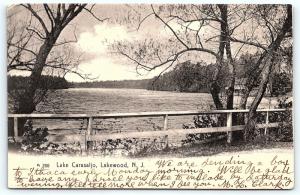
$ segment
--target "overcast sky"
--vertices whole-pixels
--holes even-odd
[[[127,14],[129,10],[128,6],[124,5],[96,5],[93,12],[100,18],[110,18],[102,23],[96,20],[90,15],[86,13],[81,13],[72,24],[76,24],[78,41],[75,45],[75,47],[78,51],[83,52],[84,61],[79,65],[79,69],[98,78],[98,80],[112,80],[135,79],[149,78],[154,76],[155,72],[146,74],[144,76],[140,76],[136,73],[135,68],[128,60],[121,56],[117,55],[112,55],[107,46],[115,41],[132,40],[136,39],[140,36],[144,36],[144,32],[147,32],[147,28],[137,32],[132,29],[129,29],[127,25],[123,25],[116,21],[119,19],[122,20]],[[80,81],[81,79],[76,75],[69,74],[66,78],[71,81]]]
[[[109,18],[103,22],[98,21],[85,11],[81,13],[65,28],[58,41],[63,40],[73,40],[75,31],[78,41],[73,46],[75,53],[82,54],[82,60],[78,67],[80,72],[86,74],[91,74],[92,79],[93,78],[97,77],[97,80],[115,80],[151,78],[160,73],[161,69],[149,72],[145,72],[141,75],[136,73],[136,66],[126,58],[120,55],[112,54],[108,47],[112,43],[116,41],[136,41],[151,36],[158,38],[162,38],[161,35],[167,36],[166,30],[159,22],[155,21],[154,17],[148,19],[138,31],[136,30],[138,22],[132,21],[132,25],[125,22],[127,15],[135,13],[134,6],[129,6],[124,4],[110,5],[100,5],[96,5],[93,9],[93,13],[100,18]],[[19,19],[22,19],[26,13],[23,7],[14,7],[8,9],[8,14],[15,13]],[[67,74],[66,79],[70,81],[85,81],[76,74]],[[138,11],[145,11],[145,15],[150,5],[148,5]],[[30,73],[21,72],[17,72],[17,74],[27,75]]]
[[[58,41],[65,40],[70,40],[74,39],[74,31],[78,41],[72,45],[76,55],[84,54],[78,68],[79,71],[85,74],[90,74],[93,78],[97,77],[97,80],[115,80],[151,78],[158,75],[164,67],[150,72],[143,72],[142,76],[136,73],[136,66],[126,58],[120,55],[112,54],[109,45],[116,41],[127,41],[135,43],[146,38],[152,37],[155,41],[162,42],[170,37],[171,37],[171,31],[166,28],[163,24],[152,16],[146,19],[137,32],[136,28],[138,27],[138,22],[133,20],[136,13],[140,13],[142,17],[148,14],[150,10],[150,5],[130,5],[130,6],[123,4],[105,5],[95,5],[93,13],[100,18],[109,18],[104,22],[100,22],[91,16],[89,13],[85,11],[81,13],[65,28]],[[21,21],[26,13],[22,7],[14,7],[8,9],[8,14],[16,14]],[[197,56],[208,63],[214,60],[210,54],[201,53],[200,56],[198,52]],[[82,81],[84,80],[77,75],[71,74],[66,75],[66,79],[70,81]],[[213,29],[206,29],[204,27],[201,33],[213,36]],[[170,23],[175,30],[180,30],[180,26]],[[189,28],[197,27],[197,23],[193,23]],[[211,42],[209,46],[215,47]],[[233,45],[233,51],[237,45]],[[187,59],[181,58],[182,62]],[[126,20],[129,16],[130,20]]]

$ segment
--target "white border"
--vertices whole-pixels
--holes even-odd
[[[17,4],[26,2],[33,3],[45,3],[43,2],[54,3],[62,2],[71,3],[77,2],[100,3],[180,3],[203,3],[209,4],[224,3],[228,4],[232,3],[255,4],[293,4],[293,13],[294,43],[294,103],[294,117],[295,147],[296,152],[299,146],[299,133],[297,133],[299,126],[300,117],[297,113],[300,107],[298,103],[298,98],[300,95],[300,91],[298,88],[298,84],[300,88],[300,68],[296,66],[300,63],[300,31],[299,27],[300,21],[296,22],[300,17],[300,4],[299,0],[218,0],[158,0],[116,0],[112,1],[104,0],[87,0],[83,1],[77,0],[51,0],[53,1],[45,0],[44,1],[38,0],[32,0],[28,1],[16,0],[11,1],[7,0],[1,0],[0,3],[0,51],[1,56],[0,59],[1,64],[0,71],[0,89],[1,93],[0,98],[0,144],[0,157],[1,161],[0,174],[0,194],[17,194],[21,193],[28,194],[38,194],[42,193],[46,195],[54,193],[57,194],[97,194],[138,194],[149,195],[154,193],[167,195],[172,194],[172,195],[179,194],[193,194],[197,193],[212,194],[217,194],[221,192],[217,190],[155,190],[157,191],[149,190],[12,190],[7,188],[7,115],[7,106],[6,57],[6,11],[6,6],[10,4]],[[281,193],[288,194],[300,194],[298,167],[299,161],[299,156],[295,151],[295,188],[292,190],[283,190],[285,191],[275,190],[270,191],[266,190],[262,191],[254,190],[256,191],[248,190],[222,190],[221,194],[238,194],[243,193],[247,194],[251,193],[260,194],[270,194],[268,193],[277,194]]]

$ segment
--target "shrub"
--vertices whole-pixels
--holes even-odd
[[[264,133],[264,129],[259,130],[255,131],[258,132],[255,139],[257,140],[262,139],[260,140],[278,141],[282,142],[293,141],[293,133],[292,116],[292,112],[293,111],[290,110],[283,112],[270,112],[269,115],[269,122],[272,123],[278,123],[279,126],[275,128],[268,128],[269,133],[265,137]],[[277,106],[274,108],[282,108],[287,109],[292,108],[292,101],[287,97],[282,97],[277,100],[278,102]],[[256,119],[258,124],[267,122],[266,121],[266,113],[258,113],[257,115],[257,119]]]
[[[32,122],[31,120],[27,120],[24,126],[24,132],[22,141],[19,143],[14,140],[9,139],[9,148],[14,148],[12,149],[19,150],[29,152],[35,151],[36,152],[42,151],[46,150],[46,145],[44,144],[48,141],[46,137],[48,136],[48,129],[46,128],[38,128],[35,130],[33,130]]]
[[[273,134],[276,136],[272,139],[275,139],[275,141],[286,141],[284,142],[290,141],[288,142],[293,141],[293,124],[292,122],[293,118],[292,114],[292,110],[289,110],[285,112],[276,112],[272,113],[271,118],[270,116],[270,121],[275,121],[279,123],[279,127],[274,129],[275,133]],[[292,108],[292,101],[287,98],[288,97],[285,97],[278,99],[278,104],[277,108],[283,108],[288,109]]]
[[[224,121],[224,117],[223,119],[222,115],[210,115],[206,114],[208,115],[198,115],[193,118],[193,125],[185,125],[184,123],[183,128],[186,129],[201,128],[212,127],[216,127],[221,126]],[[182,144],[184,145],[189,144],[193,144],[208,140],[219,136],[225,134],[223,133],[197,133],[195,134],[188,134],[186,135],[186,139],[182,140]]]

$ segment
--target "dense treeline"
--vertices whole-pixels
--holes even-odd
[[[74,88],[129,88],[142,89],[146,89],[150,80],[151,79],[146,79],[142,80],[130,80],[112,81],[103,81],[85,82],[74,82],[70,83],[70,86]]]
[[[212,74],[213,69],[213,65],[206,65],[205,63],[201,62],[195,64],[190,62],[191,61],[186,61],[186,62],[179,64],[171,71],[167,72],[159,77],[153,78],[151,82],[149,82],[147,89],[152,90],[172,91],[187,92],[209,92],[208,84],[210,79],[206,76]]]
[[[67,79],[59,77],[53,76],[49,76],[43,75],[39,83],[36,83],[38,89],[64,89],[69,88],[69,83],[65,80]],[[19,76],[8,76],[8,90],[24,89],[24,88],[28,87],[29,79],[29,77]]]
[[[160,77],[154,77],[148,84],[147,89],[150,90],[167,91],[190,92],[196,92],[209,93],[209,85],[211,81],[214,69],[216,68],[216,64],[207,64],[203,62],[194,63],[187,61],[177,65],[174,69],[161,75]],[[270,79],[269,84],[270,95],[283,95],[291,91],[292,85],[292,78],[290,74],[287,70],[275,70]],[[253,59],[257,56],[253,55],[244,55],[239,59],[239,63],[236,67],[236,79],[235,84],[236,90],[243,90],[245,86],[245,81],[248,75],[252,73],[252,67]],[[229,76],[228,68],[225,66],[223,70],[223,74],[219,76],[218,80],[221,91],[225,91]],[[255,82],[254,85],[253,91],[256,91],[260,80],[260,75]]]

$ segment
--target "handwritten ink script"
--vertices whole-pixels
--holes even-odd
[[[238,155],[219,158],[213,157],[189,158],[165,159],[110,159],[104,160],[100,158],[91,158],[87,160],[82,158],[61,160],[54,159],[48,161],[32,160],[32,163],[20,163],[13,166],[9,166],[9,187],[18,188],[160,188],[183,189],[288,189],[293,188],[294,182],[293,162],[291,158],[284,158],[279,155],[273,155],[267,158],[244,158]]]

